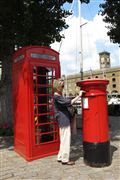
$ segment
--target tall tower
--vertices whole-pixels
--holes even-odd
[[[100,69],[104,69],[109,68],[111,67],[110,62],[110,53],[105,51],[100,53],[99,54],[100,68]]]

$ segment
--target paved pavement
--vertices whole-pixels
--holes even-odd
[[[84,164],[83,160],[82,139],[82,133],[80,129],[78,129],[78,133],[77,136],[72,138],[71,153],[71,157],[75,159],[76,159],[76,164],[73,166],[66,166],[61,164],[56,161],[56,155],[32,161],[33,162],[28,162],[26,161],[13,150],[13,140],[12,138],[0,139],[0,180],[8,179],[11,180],[23,179],[32,180],[38,180],[36,179],[43,180],[120,180],[120,116],[113,117],[111,116],[109,117],[110,123],[110,129],[111,145],[112,163],[110,166],[102,168],[98,168],[90,167]]]

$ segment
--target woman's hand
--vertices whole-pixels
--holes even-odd
[[[86,92],[82,90],[80,90],[79,95],[75,97],[75,98],[71,100],[71,104],[75,103],[78,99],[79,101],[79,99],[82,95],[82,94]]]
[[[80,98],[84,92],[85,93],[87,92],[83,90],[80,90],[79,95]]]

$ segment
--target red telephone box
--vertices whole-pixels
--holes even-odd
[[[55,154],[59,151],[59,135],[58,126],[57,122],[55,122],[54,118],[53,87],[53,80],[60,77],[60,70],[59,53],[47,47],[33,46],[28,47],[24,47],[15,52],[13,56],[13,74],[12,78],[13,86],[13,105],[14,127],[14,150],[24,157],[26,160],[30,161],[39,158]]]

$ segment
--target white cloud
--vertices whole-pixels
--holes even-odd
[[[109,38],[107,35],[107,29],[105,28],[106,24],[103,21],[101,16],[96,15],[93,20],[89,21],[85,19],[82,18],[82,23],[80,24],[83,24],[87,22],[87,24],[83,25],[82,28],[82,33],[83,61],[83,68],[85,72],[85,70],[94,69],[98,69],[99,67],[99,55],[98,53],[105,50],[111,53],[111,59],[113,56],[112,63],[110,64],[115,65],[115,63],[120,66],[119,57],[117,61],[116,61],[116,57],[118,57],[120,52],[118,46],[111,43],[110,42]],[[65,32],[65,39],[63,39],[62,45],[60,51],[60,55],[61,69],[62,73],[60,74],[70,74],[79,73],[80,71],[80,58],[81,60],[80,53],[81,49],[80,44],[80,25],[79,23],[80,21],[78,17],[73,16],[72,18],[68,20],[69,27]],[[52,43],[52,48],[58,51],[60,47],[60,43],[54,43],[53,45]]]

